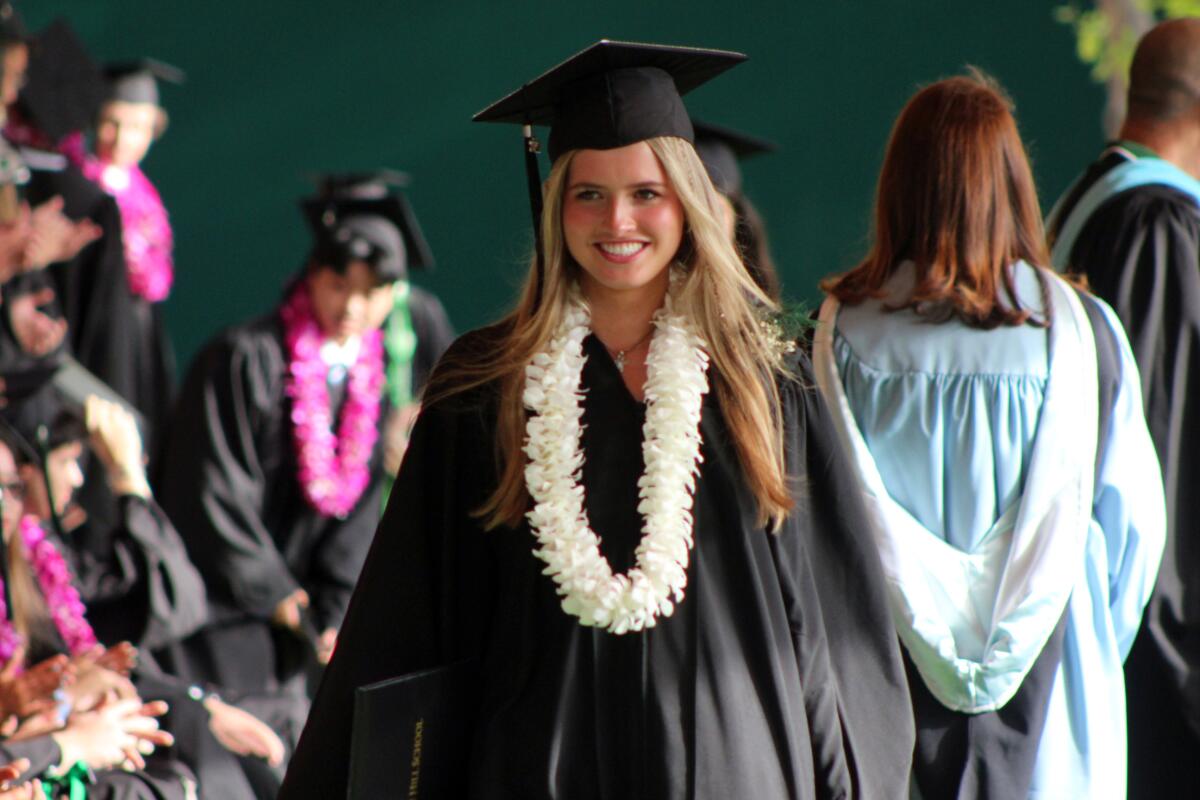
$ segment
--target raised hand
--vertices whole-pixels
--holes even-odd
[[[103,231],[99,226],[87,219],[76,221],[71,220],[62,213],[63,203],[61,197],[54,197],[34,208],[31,215],[29,239],[25,251],[25,270],[42,268],[50,264],[71,259],[85,246],[100,237]]]
[[[118,495],[130,494],[145,498],[150,497],[150,489],[145,473],[143,444],[133,416],[119,404],[93,395],[87,398],[85,406],[85,418],[92,448],[104,465],[113,491]]]
[[[67,331],[66,320],[56,319],[41,311],[40,307],[54,300],[55,296],[53,289],[47,287],[35,292],[21,294],[9,299],[8,304],[9,321],[17,342],[25,352],[35,356],[42,356],[54,350],[62,343]]]

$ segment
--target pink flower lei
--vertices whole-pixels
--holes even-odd
[[[292,402],[291,416],[298,467],[298,478],[307,502],[323,516],[344,518],[352,511],[370,482],[370,462],[378,436],[378,423],[384,377],[382,335],[377,329],[363,335],[360,352],[347,377],[347,391],[336,438],[332,430],[333,423],[327,382],[328,368],[319,352],[325,338],[313,313],[307,282],[303,282],[290,295],[280,310],[289,358],[286,393]]]
[[[20,533],[25,554],[31,566],[55,625],[72,655],[77,655],[93,648],[98,643],[94,631],[86,619],[86,608],[72,582],[72,575],[59,549],[46,537],[46,532],[37,518],[27,514],[20,522]],[[22,643],[22,638],[15,628],[4,600],[3,585],[0,581],[0,664],[7,664]]]
[[[138,166],[123,168],[111,164],[88,154],[78,163],[84,174],[116,199],[122,222],[122,234],[129,287],[134,294],[152,302],[160,302],[169,295],[173,282],[173,235],[167,212],[156,189]]]

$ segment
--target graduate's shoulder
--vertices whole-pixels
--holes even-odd
[[[1097,209],[1081,234],[1081,238],[1121,236],[1129,232],[1152,227],[1172,227],[1194,239],[1200,239],[1200,206],[1195,198],[1177,188],[1162,184],[1145,184],[1116,194]]]
[[[216,371],[225,372],[231,368],[238,369],[248,367],[271,371],[283,367],[283,351],[282,326],[277,312],[273,311],[258,317],[225,327],[212,336],[195,357],[189,374],[210,374]]]
[[[778,381],[781,397],[804,401],[818,393],[811,357],[811,348],[806,338],[789,344],[783,358],[783,369]]]
[[[426,389],[425,406],[434,405],[450,410],[474,409],[494,404],[497,397],[499,383],[496,379],[479,381],[474,376],[486,373],[503,353],[506,346],[508,327],[502,322],[471,330],[457,337],[438,361]]]

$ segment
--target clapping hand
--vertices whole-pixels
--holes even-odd
[[[40,782],[36,780],[24,783],[17,783],[21,776],[30,769],[30,763],[28,759],[20,759],[12,763],[0,767],[0,800],[32,800],[43,797]]]
[[[30,234],[25,250],[25,269],[30,270],[42,268],[50,264],[71,259],[85,246],[100,237],[103,231],[99,226],[87,219],[74,221],[62,213],[63,202],[61,197],[53,197],[32,210],[30,222]]]
[[[47,659],[23,672],[18,671],[24,661],[25,648],[20,646],[0,672],[0,715],[23,718],[41,712],[53,710],[58,702],[53,696],[55,691],[73,679],[73,673],[66,656],[60,655]]]
[[[55,298],[54,290],[47,287],[37,291],[17,295],[8,300],[8,311],[11,328],[18,343],[26,353],[36,356],[43,356],[53,351],[62,343],[67,331],[67,324],[65,320],[53,318],[40,309]]]

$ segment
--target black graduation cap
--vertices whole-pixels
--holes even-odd
[[[552,160],[572,148],[612,149],[657,136],[675,136],[693,141],[692,125],[680,96],[747,59],[744,54],[729,51],[600,40],[473,116],[475,121],[551,126],[548,151]]]
[[[143,58],[136,60],[105,64],[104,71],[109,87],[108,100],[160,105],[158,82],[163,81],[175,84],[182,84],[186,76],[182,70],[169,64],[150,58]]]
[[[410,181],[408,174],[388,169],[371,172],[317,175],[318,193],[301,201],[302,212],[314,234],[317,253],[338,252],[358,258],[376,257],[375,266],[381,276],[391,279],[403,278],[409,268],[429,270],[434,266],[434,259],[411,206],[403,194],[393,191],[393,187],[407,186]]]
[[[703,122],[692,119],[695,132],[695,147],[715,187],[725,195],[735,195],[741,192],[742,177],[738,162],[743,159],[778,150],[775,143],[726,127]]]
[[[34,360],[27,365],[6,374],[4,395],[7,403],[2,416],[30,441],[35,441],[38,426],[51,426],[59,416],[69,416],[81,421],[85,418],[86,399],[92,395],[116,403],[132,415],[142,435],[146,435],[146,421],[144,416],[113,389],[71,356],[60,354],[54,357]]]
[[[473,116],[474,121],[518,123],[524,126],[527,177],[538,255],[538,293],[542,284],[540,251],[541,183],[536,160],[538,145],[532,134],[532,125],[550,125],[548,149],[551,160],[572,149],[613,149],[658,136],[674,136],[693,142],[695,131],[680,96],[747,59],[746,55],[731,51],[600,40]]]
[[[0,46],[6,46],[10,44],[28,43],[29,37],[27,29],[20,14],[9,0],[0,0]]]
[[[106,94],[106,84],[102,73],[67,22],[59,18],[36,37],[36,45],[31,51],[26,83],[21,92],[19,102],[30,121],[43,133],[56,142],[71,133],[85,129],[91,124]]]

